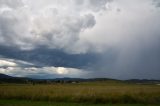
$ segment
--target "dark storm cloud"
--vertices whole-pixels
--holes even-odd
[[[134,44],[138,47],[133,47],[132,50],[129,48],[122,52],[128,52],[129,49],[130,53],[126,54],[127,53],[122,54],[124,53],[121,54],[116,65],[117,66],[116,69],[117,70],[122,73],[118,73],[117,76],[121,78],[152,78],[154,79],[155,78],[159,79],[160,77],[160,51],[159,44],[160,46],[159,40],[160,36],[155,42],[149,45],[145,45],[141,42],[140,44]],[[125,73],[125,77],[124,77],[124,73]]]
[[[88,67],[95,63],[96,62],[98,58],[98,54],[93,53],[81,54],[68,54],[61,50],[52,49],[48,49],[44,47],[40,47],[36,49],[28,51],[23,51],[15,47],[14,48],[12,47],[1,46],[0,49],[0,55],[7,58],[17,59],[27,61],[33,63],[38,67],[47,66],[65,67],[79,68],[83,68]]]

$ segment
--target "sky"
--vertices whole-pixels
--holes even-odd
[[[80,78],[104,78],[127,79],[160,79],[160,0],[0,0],[0,73],[20,77],[27,77],[44,79],[47,78],[61,78],[65,77]]]

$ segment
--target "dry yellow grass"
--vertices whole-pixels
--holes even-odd
[[[102,83],[98,82],[97,83],[93,82],[91,83],[69,84],[65,84],[39,85],[0,85],[0,98],[3,99],[16,99],[35,100],[41,100],[52,101],[71,102],[81,102],[100,103],[145,103],[156,104],[160,104],[160,86],[156,85],[146,85],[126,84],[113,83],[101,82]]]

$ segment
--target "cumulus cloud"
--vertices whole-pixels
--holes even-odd
[[[83,45],[84,41],[80,39],[80,33],[86,30],[87,29],[94,27],[96,23],[95,14],[100,11],[106,9],[106,4],[112,0],[99,0],[101,1],[93,0],[81,0],[83,1],[75,0],[71,0],[67,1],[63,0],[59,1],[55,0],[15,0],[14,2],[10,0],[1,0],[0,3],[0,43],[1,45],[14,46],[18,47],[23,50],[30,50],[35,48],[39,46],[45,46],[49,48],[63,49],[65,51],[72,53],[72,52],[79,53],[88,51],[90,45],[87,44]],[[6,41],[10,41],[8,42],[6,44]]]
[[[7,7],[12,8],[16,8],[22,5],[22,1],[20,0],[15,0],[14,2],[11,0],[1,0],[0,3],[0,7]]]

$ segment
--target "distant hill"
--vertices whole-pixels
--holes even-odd
[[[2,74],[0,72],[0,79],[6,79],[15,78],[13,77],[8,75]]]
[[[44,84],[49,83],[66,83],[81,82],[93,82],[100,81],[98,82],[105,81],[109,81],[127,83],[142,84],[159,84],[160,82],[160,80],[154,80],[140,79],[136,79],[124,80],[120,80],[105,78],[90,78],[86,79],[82,78],[66,78],[68,77],[62,78],[46,79],[36,79],[32,78],[20,77],[15,77],[3,74],[0,73],[0,83],[33,83],[31,84],[40,83]]]
[[[65,83],[80,82],[87,82],[102,81],[119,81],[115,79],[101,78],[91,78],[87,79],[81,78],[67,78],[69,77],[61,78],[46,79],[36,79],[32,78],[20,77],[15,77],[3,74],[0,74],[0,83],[49,83],[47,82],[52,83]]]
[[[16,77],[10,76],[5,74],[1,74],[0,72],[0,83],[26,83],[26,80],[28,80],[28,78]]]
[[[160,80],[150,79],[151,80],[147,79],[129,79],[131,80],[126,80],[126,82],[131,83],[144,84],[159,84],[160,82]]]

